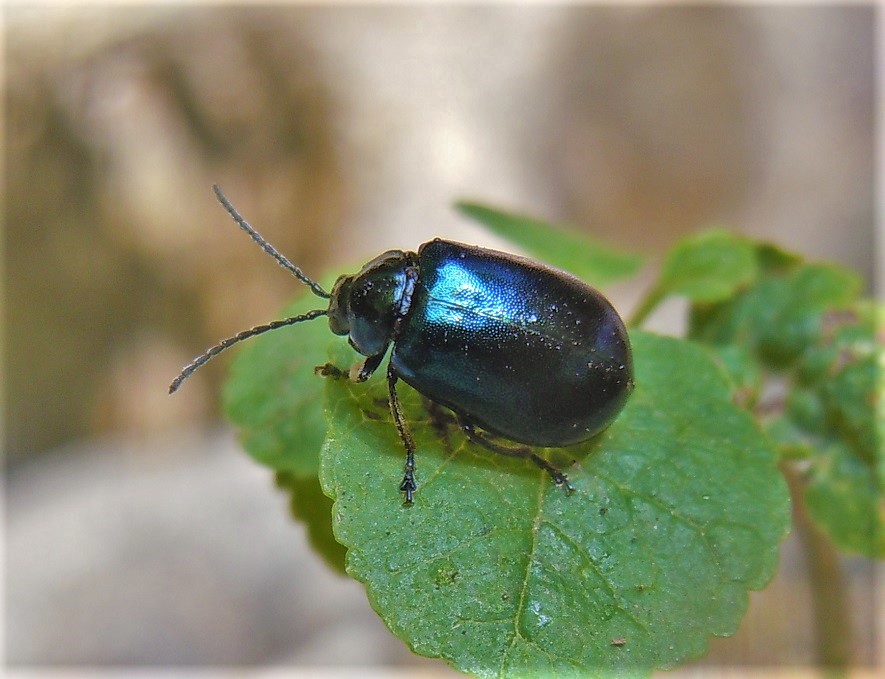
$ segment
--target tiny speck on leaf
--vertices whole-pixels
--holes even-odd
[[[449,585],[454,584],[459,574],[458,570],[450,566],[442,566],[437,571],[434,580],[435,585],[439,588]]]

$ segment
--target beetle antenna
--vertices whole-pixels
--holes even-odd
[[[253,240],[267,253],[273,257],[280,265],[291,273],[302,282],[309,286],[314,295],[326,299],[330,299],[330,295],[317,283],[310,278],[262,237],[238,212],[221,190],[217,184],[213,184],[213,190],[218,200],[229,213],[237,224],[250,235]]]
[[[169,394],[174,393],[189,376],[199,368],[227,348],[241,341],[265,332],[304,321],[312,320],[320,316],[327,315],[329,310],[313,310],[301,315],[273,321],[241,332],[234,336],[221,341],[191,361],[171,383],[169,389]]]

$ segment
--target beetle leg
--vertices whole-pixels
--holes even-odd
[[[463,415],[457,414],[460,427],[469,440],[482,446],[491,451],[505,456],[529,459],[540,468],[548,472],[557,486],[563,486],[568,494],[574,493],[574,488],[565,474],[546,460],[535,453],[529,447],[522,447],[510,448],[497,443],[484,434],[477,431],[472,423],[467,420]]]
[[[455,419],[450,411],[431,399],[423,396],[424,405],[429,417],[430,424],[437,435],[443,442],[446,450],[451,451],[450,431],[451,425],[455,424]]]
[[[386,352],[386,346],[385,350],[375,355],[368,357],[353,377],[353,381],[360,383],[365,381],[373,374],[380,364],[383,359]]]
[[[334,364],[328,362],[322,365],[315,366],[314,371],[315,376],[328,377],[336,379],[347,378],[347,373],[334,365]]]
[[[388,365],[387,376],[389,396],[389,402],[395,425],[407,453],[404,476],[399,489],[405,493],[405,504],[412,504],[413,494],[417,487],[414,479],[415,463],[414,457],[415,447],[414,441],[405,421],[395,387],[398,378],[392,367]]]

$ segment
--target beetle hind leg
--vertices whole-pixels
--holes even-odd
[[[549,462],[535,453],[530,448],[522,446],[512,448],[500,444],[493,440],[487,435],[476,430],[473,424],[462,415],[457,415],[459,425],[469,440],[495,453],[510,457],[529,459],[537,466],[548,473],[556,485],[564,487],[567,494],[574,493],[574,488],[564,473]]]

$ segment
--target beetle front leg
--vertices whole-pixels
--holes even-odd
[[[386,347],[385,350],[375,355],[367,357],[358,370],[351,372],[351,379],[355,382],[360,383],[366,381],[373,374],[380,364],[384,357],[386,351]]]
[[[407,453],[404,476],[399,490],[405,493],[405,505],[413,504],[413,494],[417,487],[414,479],[415,463],[414,457],[415,447],[414,441],[405,421],[395,387],[398,378],[392,366],[388,365],[387,376],[389,396],[389,403],[396,428]]]

